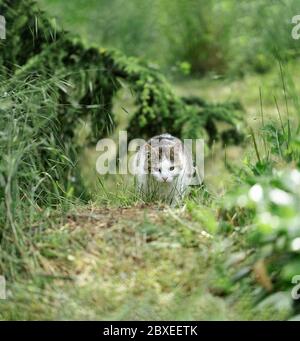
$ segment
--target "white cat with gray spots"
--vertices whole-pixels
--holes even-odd
[[[140,194],[149,198],[155,198],[173,204],[179,203],[185,194],[191,182],[192,177],[194,173],[193,161],[190,151],[186,149],[181,140],[169,134],[162,134],[152,138],[140,148],[135,157],[135,170],[137,190]]]

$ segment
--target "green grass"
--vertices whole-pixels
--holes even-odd
[[[36,248],[40,250],[43,270],[28,280],[24,279],[12,283],[8,282],[8,300],[0,302],[2,319],[81,319],[162,320],[166,319],[187,320],[217,320],[266,318],[267,314],[255,314],[250,309],[252,300],[251,293],[244,292],[242,296],[224,298],[224,294],[235,290],[239,285],[232,287],[227,274],[219,270],[227,253],[224,249],[229,240],[217,237],[213,240],[201,235],[202,228],[192,221],[190,215],[174,211],[171,215],[168,209],[160,210],[156,207],[144,207],[136,206],[127,209],[115,208],[100,209],[96,207],[86,207],[70,212],[67,222],[44,229],[42,238],[33,239]]]
[[[94,169],[97,153],[90,148],[82,156],[82,167],[83,176],[93,195],[94,202],[86,206],[75,204],[69,206],[68,213],[49,209],[48,220],[41,222],[37,215],[31,225],[32,232],[30,257],[34,259],[30,276],[19,276],[12,280],[8,279],[8,300],[0,302],[0,315],[3,320],[18,319],[89,319],[158,320],[162,319],[191,320],[276,320],[289,318],[292,313],[291,300],[286,295],[277,299],[281,304],[275,305],[267,301],[263,304],[256,303],[269,295],[261,279],[256,279],[257,271],[253,266],[260,254],[252,252],[247,240],[247,230],[252,218],[234,205],[232,211],[220,211],[225,192],[235,188],[236,181],[230,170],[224,166],[224,150],[218,145],[207,157],[206,170],[206,188],[194,190],[183,208],[171,209],[161,204],[141,204],[134,194],[132,182],[119,176],[117,181],[111,176],[104,179],[99,183]],[[268,89],[270,95],[265,97],[265,107],[273,114],[265,120],[276,119],[276,111],[272,107],[272,89],[277,92],[277,72],[275,68],[273,73],[264,78],[252,75],[239,82],[215,81],[208,79],[197,82],[179,84],[176,88],[180,94],[193,93],[212,98],[217,90],[223,100],[237,86],[251,89],[242,100],[245,107],[250,108],[247,119],[251,122],[252,108],[258,108],[255,114],[259,120],[259,84],[263,80],[263,89]],[[240,165],[243,158],[250,152],[254,155],[248,161],[252,163],[256,162],[253,144],[244,149],[227,150],[227,163]],[[121,96],[115,104],[116,108],[126,106],[127,99]],[[260,134],[260,123],[252,125],[256,134]],[[277,98],[280,106],[284,106],[284,97]],[[222,181],[217,180],[222,176]]]

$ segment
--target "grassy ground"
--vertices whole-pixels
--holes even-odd
[[[233,237],[226,239],[216,237],[212,240],[185,210],[172,211],[168,208],[153,206],[136,206],[125,208],[110,208],[101,209],[96,206],[76,210],[70,212],[63,223],[47,228],[44,232],[44,240],[35,246],[43,251],[41,256],[45,272],[34,274],[33,279],[8,284],[8,300],[0,302],[1,308],[0,313],[1,319],[90,319],[159,320],[163,319],[190,320],[219,320],[272,318],[273,316],[263,311],[255,315],[251,308],[252,298],[238,283],[235,287],[229,286],[229,276],[219,271],[225,258],[240,243]],[[232,291],[231,295],[224,297],[227,290]],[[236,289],[240,289],[240,295],[235,294]]]
[[[85,207],[73,205],[66,214],[50,212],[48,221],[39,223],[32,230],[32,241],[43,270],[27,278],[21,278],[16,282],[7,281],[8,299],[0,302],[0,318],[5,320],[12,319],[140,319],[215,320],[284,319],[289,315],[289,309],[265,306],[254,308],[256,298],[253,294],[253,288],[259,281],[252,272],[244,282],[235,281],[240,264],[246,260],[248,255],[241,232],[237,230],[225,235],[215,233],[214,217],[218,216],[217,204],[225,191],[232,186],[232,178],[224,166],[224,150],[216,146],[206,159],[206,189],[195,190],[194,194],[187,198],[182,208],[174,209],[158,204],[141,204],[133,195],[131,182],[123,179],[107,178],[99,184],[94,168],[97,155],[93,150],[87,150],[81,161],[84,176],[94,196],[94,202]],[[268,119],[276,119],[272,94],[278,95],[279,106],[284,105],[278,73],[276,69],[272,74],[263,77],[250,75],[242,80],[234,81],[209,79],[183,82],[174,87],[179,94],[196,94],[212,100],[240,99],[246,108],[248,123],[258,130],[260,117],[259,87],[263,89],[264,110]],[[249,145],[243,148],[228,148],[227,155],[231,162],[241,164],[246,154],[253,153],[253,147]],[[125,103],[130,109],[130,99],[124,91],[115,105],[121,127],[127,122],[121,109]]]

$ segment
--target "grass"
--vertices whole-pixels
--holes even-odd
[[[227,218],[235,228],[225,234],[219,230],[222,222],[220,208],[224,193],[235,185],[230,172],[224,165],[224,150],[216,145],[206,163],[206,189],[195,189],[183,208],[171,209],[161,204],[141,204],[133,194],[131,181],[109,177],[97,183],[94,169],[96,154],[93,150],[87,150],[82,156],[81,166],[86,182],[93,194],[94,202],[86,205],[70,202],[67,214],[58,210],[49,210],[47,221],[40,221],[37,216],[31,224],[31,253],[25,257],[33,257],[30,276],[20,276],[7,281],[8,299],[0,302],[0,316],[2,320],[20,319],[24,320],[50,319],[151,320],[234,320],[287,319],[291,313],[290,304],[276,306],[267,302],[263,305],[257,305],[257,299],[262,293],[260,276],[249,270],[251,252],[244,236],[246,232],[234,220],[239,211],[228,213]],[[249,122],[253,119],[254,107],[258,108],[255,114],[259,120],[259,85],[262,77],[251,75],[242,81],[227,82],[208,79],[183,83],[176,87],[178,92],[184,94],[193,92],[212,99],[216,90],[220,95],[220,99],[226,99],[233,89],[243,87],[251,89],[242,100],[248,111]],[[227,163],[239,164],[253,146],[246,149],[227,149]],[[266,83],[275,85],[273,89],[277,91],[276,75],[276,71],[264,79],[263,89],[267,89]],[[271,110],[272,100],[272,91],[264,100],[264,112]],[[114,105],[122,107],[128,103],[128,97],[121,97]],[[278,106],[284,106],[284,98],[278,97]],[[259,124],[253,124],[255,134],[259,133]],[[265,120],[275,118],[266,114]],[[124,120],[121,113],[120,121]],[[217,180],[222,176],[222,181]]]
[[[170,214],[168,208],[147,207],[111,208],[101,209],[97,207],[80,208],[70,212],[64,223],[45,229],[43,236],[35,245],[41,252],[44,271],[36,274],[30,279],[8,284],[8,300],[1,302],[1,319],[81,319],[162,320],[166,319],[187,320],[199,319],[204,320],[217,320],[240,319],[242,310],[250,306],[251,296],[245,296],[241,301],[236,298],[224,299],[222,290],[228,280],[227,275],[213,270],[215,265],[221,263],[220,254],[224,257],[224,248],[227,241],[218,239],[213,242],[201,233],[201,227],[191,228],[191,216],[177,212]],[[263,315],[248,315],[243,318],[256,318]]]

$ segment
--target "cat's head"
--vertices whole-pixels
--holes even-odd
[[[157,146],[154,147],[148,144],[146,147],[147,155],[147,170],[151,175],[157,182],[166,183],[171,183],[176,180],[182,171],[184,166],[183,161],[182,152],[182,148],[181,144],[177,144],[173,145]]]

